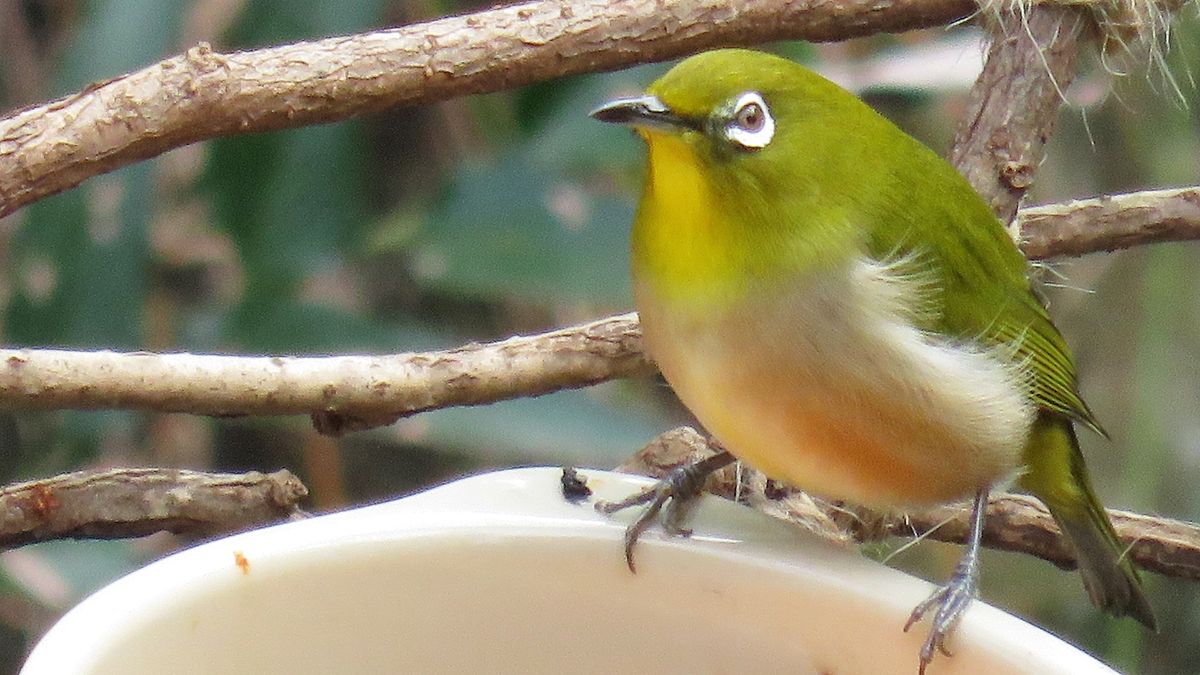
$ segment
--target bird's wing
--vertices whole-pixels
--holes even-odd
[[[1035,293],[1028,277],[1028,263],[998,220],[974,193],[960,193],[970,189],[963,180],[962,184],[935,182],[943,192],[935,208],[923,210],[887,208],[889,225],[872,229],[867,251],[880,259],[910,258],[919,269],[916,274],[933,274],[932,284],[937,290],[932,304],[940,311],[928,312],[923,328],[966,341],[974,340],[1010,353],[1014,362],[1027,365],[1027,395],[1041,408],[1070,417],[1106,436],[1102,428],[1078,393],[1075,366],[1068,346]]]
[[[1027,363],[1030,376],[1027,386],[1030,398],[1041,408],[1068,416],[1088,426],[1102,435],[1107,435],[1077,391],[1077,378],[1072,357],[1064,339],[1051,321],[1044,307],[1027,285],[1024,289],[1013,289],[1009,294],[1009,301],[998,313],[992,325],[981,333],[983,341],[1012,348],[1019,362]]]

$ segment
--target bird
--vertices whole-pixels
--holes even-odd
[[[1154,631],[1157,625],[1139,578],[1091,484],[1074,427],[1105,433],[1080,393],[1073,355],[1037,293],[1028,262],[989,205],[950,164],[850,93],[798,63],[759,50],[719,49],[685,58],[639,95],[611,100],[590,113],[596,120],[631,127],[647,146],[645,175],[630,237],[633,287],[646,350],[683,404],[731,455],[782,482],[825,497],[878,507],[906,508],[973,498],[971,532],[963,555],[949,581],[912,612],[905,630],[936,607],[929,633],[919,653],[923,673],[977,593],[980,539],[989,493],[1014,482],[1043,501],[1071,544],[1087,595],[1102,611],[1135,619]],[[632,526],[627,536],[627,557],[641,531]]]

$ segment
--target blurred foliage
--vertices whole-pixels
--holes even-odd
[[[640,177],[641,148],[632,136],[588,120],[587,110],[613,95],[636,92],[668,67],[659,63],[612,74],[585,76],[318,127],[224,139],[185,148],[92,180],[11,216],[0,230],[2,326],[7,344],[281,354],[421,350],[530,332],[630,308],[626,239]],[[331,459],[304,419],[214,420],[117,412],[0,414],[0,478],[10,480],[101,464],[156,464],[221,469],[294,469],[315,489],[314,504],[323,509],[397,495],[468,472],[528,463],[612,466],[659,431],[688,419],[666,388],[651,382],[617,382],[590,389],[482,407],[433,412],[340,440]],[[1086,393],[1115,440],[1084,439],[1101,491],[1110,505],[1200,520],[1200,388],[1200,282],[1187,272],[1200,262],[1200,249],[1191,244],[1156,247],[1052,265],[1052,309],[1077,351]],[[355,32],[472,8],[470,4],[408,0],[295,0],[22,0],[14,16],[26,41],[0,42],[0,108],[11,109],[146,65],[204,39],[225,51]],[[1067,94],[1078,104],[1066,110],[1036,188],[1036,201],[1199,182],[1200,130],[1192,73],[1200,23],[1186,12],[1168,57],[1182,100],[1162,73],[1135,68],[1119,79],[1093,63]],[[1029,558],[988,552],[983,595],[1133,672],[1200,672],[1200,596],[1194,583],[1150,578],[1151,594],[1165,629],[1154,637],[1100,615],[1089,606],[1076,577]],[[961,29],[889,36],[819,47],[789,42],[772,48],[827,71],[940,152],[947,148],[980,56],[976,35]],[[0,594],[23,602],[30,612],[0,614],[0,670],[12,671],[44,623],[92,589],[178,544],[155,537],[143,542],[39,546],[0,557]],[[898,543],[872,547],[872,553],[929,576],[945,577],[958,554],[956,548],[926,542],[897,554]]]

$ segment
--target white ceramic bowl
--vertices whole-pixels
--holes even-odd
[[[926,625],[907,634],[900,630],[911,608],[931,591],[930,584],[802,535],[794,528],[721,499],[707,498],[694,510],[691,539],[669,539],[652,530],[640,544],[636,576],[625,567],[621,546],[624,522],[598,515],[589,504],[570,504],[561,497],[558,469],[538,468],[506,471],[469,478],[404,499],[224,538],[166,557],[102,589],[69,612],[41,641],[24,666],[23,675],[209,673],[519,673],[523,674],[738,673],[914,674]],[[978,602],[968,611],[951,642],[954,658],[937,657],[928,675],[959,673],[1113,674],[1105,666],[1060,640],[1016,618]],[[644,478],[588,470],[589,484],[601,499],[618,499],[646,485]]]

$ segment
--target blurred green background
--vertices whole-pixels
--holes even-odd
[[[417,351],[537,331],[630,308],[625,237],[639,180],[640,148],[631,135],[588,120],[587,110],[610,96],[637,91],[669,66],[662,64],[547,83],[509,92],[393,111],[338,124],[200,143],[101,177],[0,220],[0,327],[7,345],[287,354]],[[615,465],[659,432],[688,419],[665,387],[647,379],[478,408],[427,413],[386,428],[334,440],[319,437],[303,418],[222,420],[136,413],[0,413],[0,481],[40,477],[80,467],[151,465],[229,470],[291,468],[313,489],[311,508],[320,511],[394,497],[462,474],[521,464]],[[1084,447],[1107,505],[1200,521],[1200,274],[1200,246],[1173,243],[1055,264],[1050,277],[1052,311],[1077,351],[1085,394],[1114,437],[1112,443],[1088,436]],[[473,4],[430,0],[190,0],[0,0],[0,111],[13,110],[143,66],[207,39],[219,50],[243,49],[390,26],[474,8]],[[1200,24],[1190,9],[1176,26],[1168,76],[1135,65],[1116,78],[1097,59],[1075,82],[1032,202],[1200,182],[1200,126],[1191,71]],[[988,552],[982,596],[1079,644],[1124,671],[1152,673],[1200,672],[1200,585],[1151,576],[1147,585],[1164,630],[1155,636],[1092,610],[1076,576],[1025,557]],[[946,152],[982,53],[976,33],[962,27],[823,46],[773,45],[838,79],[934,148]],[[184,542],[158,536],[134,542],[66,542],[27,547],[0,555],[0,671],[14,671],[41,630],[88,592]],[[959,554],[957,548],[926,542],[897,553],[900,541],[867,551],[925,575],[944,579]]]

